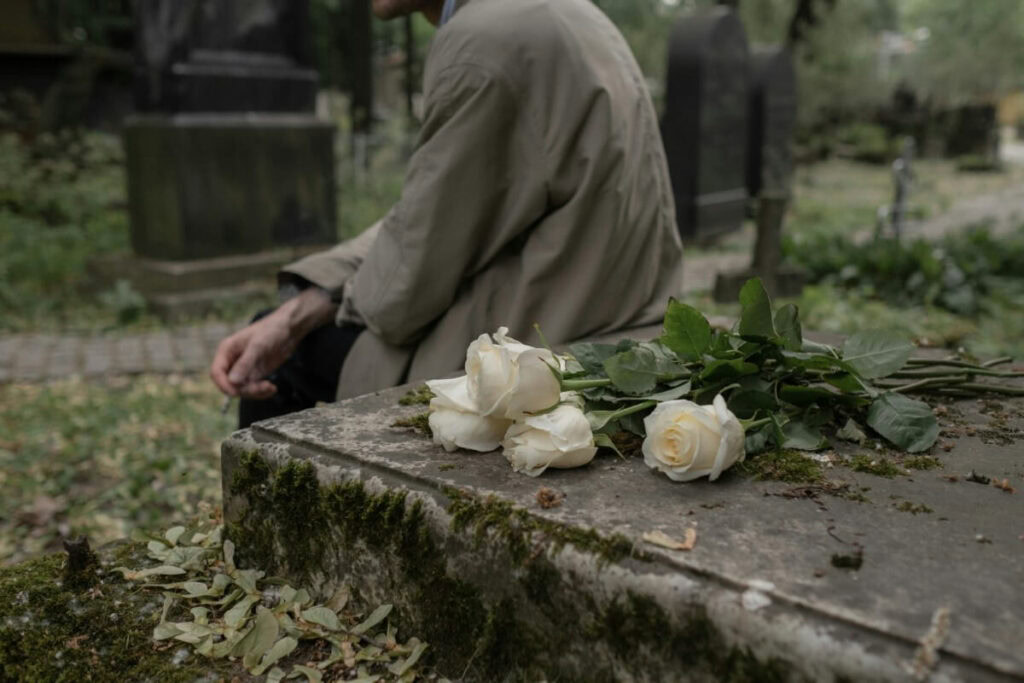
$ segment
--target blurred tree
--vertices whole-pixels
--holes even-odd
[[[1024,86],[1024,4],[1019,0],[988,0],[969,2],[954,0],[907,0],[903,26],[918,36],[920,47],[906,63],[906,74],[914,89],[940,106],[953,106],[969,103],[992,103],[999,97]]]

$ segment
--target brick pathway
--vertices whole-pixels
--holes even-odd
[[[149,332],[95,335],[21,334],[0,337],[0,382],[51,380],[77,375],[89,378],[111,375],[205,371],[220,340],[237,326],[218,322]]]

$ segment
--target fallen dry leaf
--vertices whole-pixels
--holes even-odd
[[[1015,493],[1015,488],[1010,484],[1009,479],[1005,478],[1001,480],[993,478],[991,484],[995,487],[1005,492],[1010,493]]]
[[[66,647],[70,649],[76,650],[80,649],[81,644],[83,641],[88,639],[88,635],[83,634],[81,635],[75,636],[69,639],[66,644]]]
[[[689,551],[694,548],[697,538],[697,533],[696,529],[692,527],[688,527],[684,533],[684,540],[680,541],[669,536],[663,532],[658,530],[644,533],[641,537],[645,542],[662,547],[675,550]]]
[[[546,487],[541,487],[536,494],[537,503],[544,509],[548,509],[560,506],[565,496],[562,492]]]

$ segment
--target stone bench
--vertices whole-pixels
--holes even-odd
[[[512,472],[501,454],[446,453],[423,436],[391,425],[425,410],[425,406],[399,406],[407,386],[267,421],[234,434],[223,446],[224,502],[228,532],[245,558],[264,569],[324,590],[345,582],[367,605],[394,603],[401,625],[430,643],[440,672],[470,680],[730,680],[898,681],[931,674],[933,681],[1024,680],[1024,496],[964,478],[971,470],[1020,485],[1024,477],[1024,401],[968,401],[952,405],[940,419],[946,432],[934,450],[941,469],[905,470],[890,479],[840,465],[824,466],[825,483],[797,485],[730,472],[714,483],[676,484],[647,470],[639,458],[624,460],[603,453],[588,467],[530,478]],[[689,527],[698,533],[693,551],[670,550],[645,543],[642,534],[658,530],[681,540]],[[537,502],[541,486],[565,494],[560,506],[545,508]]]

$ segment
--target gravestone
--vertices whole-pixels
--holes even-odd
[[[661,126],[674,194],[680,233],[685,242],[707,242],[741,227],[746,209],[746,162],[749,108],[749,58],[746,34],[737,16],[726,7],[718,6],[681,19],[674,28],[670,38],[664,114]]]
[[[262,422],[231,435],[222,450],[225,525],[241,559],[275,575],[330,595],[341,585],[349,586],[362,607],[393,603],[397,621],[428,642],[439,673],[458,680],[775,681],[995,681],[1024,679],[1024,650],[1020,495],[963,477],[970,470],[1019,482],[1024,405],[1020,399],[1002,400],[998,411],[976,400],[948,405],[939,420],[951,445],[936,452],[937,470],[906,470],[897,458],[899,474],[890,479],[855,470],[848,457],[894,458],[866,447],[842,446],[824,454],[823,480],[812,486],[761,480],[730,469],[716,482],[675,483],[647,469],[640,458],[621,459],[604,451],[584,469],[548,471],[536,479],[514,473],[500,453],[448,452],[396,423],[426,408],[400,405],[406,386]],[[696,529],[696,545],[687,553],[645,543],[644,533],[658,531],[680,540]],[[560,505],[545,504],[541,486],[562,495]]]
[[[791,194],[793,167],[792,145],[797,113],[797,89],[796,72],[791,53],[786,48],[775,46],[757,46],[751,52],[751,80],[749,104],[749,127],[746,175],[747,191],[755,201],[757,234],[750,267],[743,271],[718,274],[713,291],[714,300],[722,302],[734,302],[744,283],[752,277],[760,277],[772,296],[798,296],[804,284],[802,272],[782,264],[782,229]]]
[[[751,52],[751,77],[748,150],[747,159],[747,189],[751,198],[764,194],[788,196],[791,192],[793,168],[793,138],[796,125],[797,107],[797,77],[792,55],[786,48],[778,46],[755,46]]]
[[[194,309],[224,297],[252,292],[254,278],[270,276],[285,262],[335,241],[334,126],[314,116],[318,74],[310,67],[308,3],[285,0],[143,0],[136,5],[136,104],[143,113],[128,120],[124,128],[133,250],[139,259],[120,268],[159,310]]]

